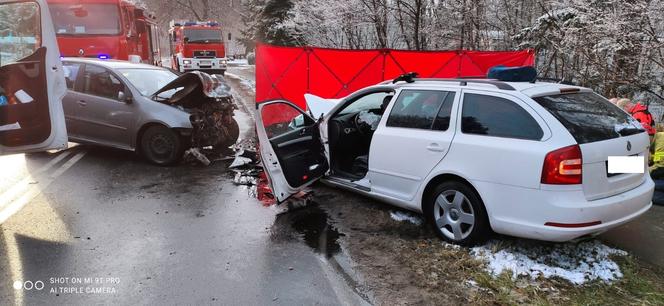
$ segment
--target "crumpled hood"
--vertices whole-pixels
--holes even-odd
[[[211,98],[223,98],[231,96],[230,87],[221,76],[215,75],[210,75],[206,73],[198,71],[194,71],[183,74],[168,84],[163,87],[153,94],[152,98],[171,105],[178,105],[187,108],[196,108],[207,102]],[[167,91],[178,89],[169,99],[157,98],[158,95]]]
[[[305,98],[308,110],[313,117],[317,119],[322,115],[323,116],[330,112],[342,99],[326,99],[310,94],[305,94]]]

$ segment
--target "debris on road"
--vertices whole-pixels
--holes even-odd
[[[577,243],[553,244],[531,243],[524,241],[520,241],[515,244],[501,249],[499,243],[495,241],[483,246],[472,248],[470,252],[472,256],[486,263],[486,270],[495,277],[510,270],[513,280],[523,275],[532,279],[557,277],[564,279],[575,285],[580,285],[597,280],[609,283],[621,279],[623,275],[618,264],[611,259],[610,255],[626,256],[627,252],[607,246],[596,240]]]
[[[188,160],[189,155],[190,156],[194,158],[204,165],[208,167],[211,163],[211,162],[207,157],[206,155],[202,153],[200,148],[192,148],[186,151],[185,150],[184,159]]]

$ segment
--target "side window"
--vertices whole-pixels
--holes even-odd
[[[491,136],[533,140],[540,140],[543,136],[543,131],[539,125],[532,116],[521,107],[510,100],[498,97],[476,94],[465,94],[464,98],[462,116],[462,132],[466,134],[474,134]]]
[[[3,3],[0,7],[0,66],[2,66],[16,62],[33,54],[41,46],[41,29],[39,7],[36,2],[26,2],[24,3]]]
[[[362,111],[377,110],[382,110],[383,103],[388,95],[391,99],[393,93],[389,92],[378,92],[365,95],[354,101],[350,104],[340,111],[338,115],[343,115],[353,113],[358,113]]]
[[[63,70],[66,82],[67,88],[70,90],[75,90],[75,86],[77,78],[79,74],[81,66],[81,64],[77,63],[73,63],[63,62]]]
[[[262,121],[267,133],[268,138],[272,139],[272,138],[277,137],[300,128],[313,125],[314,123],[309,117],[304,115],[301,111],[288,104],[278,102],[264,106],[261,111],[261,115]]]
[[[92,95],[117,100],[119,92],[124,90],[124,85],[106,69],[104,68],[92,65],[86,65],[84,75],[83,74],[84,81],[83,92]]]
[[[423,129],[427,129],[448,130],[452,104],[455,93],[444,91],[422,90],[403,90],[394,105],[387,121],[387,127],[393,127]]]

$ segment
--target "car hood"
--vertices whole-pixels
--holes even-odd
[[[160,89],[152,95],[153,99],[166,104],[181,106],[187,108],[197,108],[211,99],[231,97],[230,87],[221,76],[215,75],[210,75],[206,73],[198,71],[193,71],[181,75],[177,78]],[[168,98],[159,97],[160,94],[171,90],[178,90]]]
[[[305,98],[308,110],[313,117],[317,119],[329,113],[342,99],[326,99],[310,94],[305,94]]]

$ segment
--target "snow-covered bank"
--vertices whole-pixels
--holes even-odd
[[[390,214],[392,219],[397,221],[404,222],[409,222],[416,225],[421,225],[422,223],[422,219],[418,216],[415,215],[411,213],[400,211],[391,211]]]
[[[600,280],[609,283],[624,277],[617,263],[610,259],[610,255],[627,256],[626,252],[606,246],[598,241],[594,240],[580,243],[550,244],[535,243],[527,241],[519,241],[515,244],[499,249],[498,242],[491,242],[483,246],[472,248],[469,253],[474,257],[485,262],[487,271],[495,277],[510,270],[513,280],[520,276],[525,276],[535,279],[539,277],[549,278],[558,277],[566,280],[575,285],[581,285],[591,281]]]

